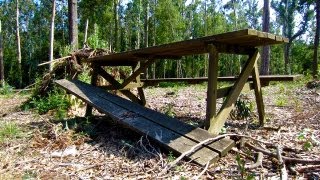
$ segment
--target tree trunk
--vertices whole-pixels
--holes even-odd
[[[149,32],[149,23],[148,25],[149,21],[149,0],[145,0],[144,3],[145,7],[144,5],[145,12],[144,25],[144,46],[147,47],[149,46],[149,38],[148,40]],[[148,79],[149,77],[149,69],[148,67],[145,71],[144,76],[145,79]]]
[[[137,35],[136,45],[135,49],[139,49],[140,47],[140,29],[141,31],[140,26],[140,21],[141,7],[141,0],[139,0],[138,9],[137,25],[137,33],[136,37]]]
[[[83,46],[84,44],[83,48],[84,47],[88,44],[87,43],[88,29],[89,21],[87,18],[86,23],[85,29],[84,42]]]
[[[68,11],[69,29],[69,44],[71,45],[71,49],[74,50],[78,49],[78,32],[77,17],[78,19],[77,10],[77,0],[68,0]]]
[[[114,0],[114,5],[113,3],[114,7],[113,6],[114,14],[114,49],[117,53],[119,50],[119,30],[118,21],[119,23],[118,8],[119,0]]]
[[[155,17],[156,10],[157,0],[154,0],[153,13],[154,11],[153,20],[153,46],[157,45],[156,44],[156,15]],[[156,63],[153,63],[152,66],[152,78],[154,79],[156,78],[155,74],[156,76]]]
[[[270,57],[270,46],[264,46],[262,50],[262,61],[261,65],[260,74],[265,75],[269,75],[269,71]],[[265,32],[269,32],[270,20],[270,6],[269,8],[270,1],[268,0],[264,0],[263,15],[263,31]]]
[[[22,59],[21,56],[21,51],[20,38],[19,27],[20,29],[19,24],[19,2],[20,1],[16,0],[16,32],[17,48],[17,52],[18,64],[18,68],[19,84],[20,88],[22,84],[22,74],[21,59]]]
[[[4,85],[5,81],[4,76],[4,70],[3,55],[2,40],[2,34],[1,27],[2,29],[1,23],[1,19],[0,21],[0,86],[3,87],[4,87],[5,83]]]
[[[285,67],[285,71],[287,74],[291,74],[290,61],[290,56],[289,58],[291,45],[292,42],[288,41],[290,42],[284,45],[284,53]]]
[[[54,57],[53,59],[53,53],[54,37],[54,27],[55,15],[56,1],[54,0],[52,2],[52,12],[51,23],[50,38],[50,51],[49,60],[52,61],[53,61]],[[50,63],[49,66],[49,70],[52,71],[53,67],[53,63]]]
[[[315,8],[316,14],[316,30],[314,44],[314,48],[313,65],[313,78],[316,79],[318,74],[318,52],[319,42],[320,26],[320,1],[318,0],[316,0],[316,4]]]

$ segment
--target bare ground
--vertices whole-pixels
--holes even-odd
[[[242,166],[254,163],[256,152],[248,147],[235,148],[228,155],[204,170],[191,162],[183,161],[164,175],[159,173],[178,156],[159,148],[156,144],[149,141],[147,137],[139,135],[125,128],[105,117],[97,117],[91,120],[71,116],[66,120],[56,120],[50,111],[47,115],[39,115],[33,111],[22,111],[19,107],[27,98],[26,96],[12,95],[8,97],[0,96],[0,130],[6,125],[15,125],[19,132],[12,136],[4,136],[0,141],[0,179],[101,179],[191,179],[195,178],[208,179],[239,179],[251,177],[258,179],[280,179],[280,165],[276,157],[263,156],[262,165],[252,169],[242,170]],[[231,119],[227,121],[224,132],[229,133],[236,133],[250,136],[255,139],[269,143],[259,143],[253,140],[247,140],[257,147],[276,153],[276,145],[283,149],[282,156],[298,159],[320,160],[320,92],[319,88],[309,89],[301,83],[297,85],[291,84],[274,85],[264,88],[264,98],[267,116],[266,128],[259,128],[255,125],[257,121],[256,113],[246,120]],[[145,89],[149,107],[175,117],[194,125],[201,125],[205,117],[205,99],[206,91],[203,85],[162,88],[155,88]],[[320,169],[319,164],[286,163],[286,168],[290,178],[303,179],[320,179]],[[247,102],[254,102],[252,92],[244,95]],[[78,111],[77,115],[82,115],[84,111]]]

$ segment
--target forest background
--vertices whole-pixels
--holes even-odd
[[[319,67],[318,57],[320,4],[319,0],[265,0],[260,2],[255,0],[213,0],[209,1],[199,0],[134,0],[128,1],[118,0],[0,0],[0,81],[4,82],[17,88],[21,88],[31,84],[49,70],[48,66],[37,67],[40,63],[67,55],[74,49],[82,48],[85,38],[85,28],[88,23],[88,38],[86,44],[93,48],[103,48],[118,52],[195,38],[242,29],[250,28],[285,36],[290,40],[287,44],[261,48],[262,59],[259,63],[261,67],[261,74],[301,74],[317,76]],[[146,71],[145,78],[194,77],[200,77],[207,76],[208,55],[193,55],[174,61],[159,61]],[[245,60],[245,57],[233,55],[221,55],[219,76],[238,75]]]

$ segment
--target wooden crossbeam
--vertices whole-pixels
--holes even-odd
[[[256,63],[258,58],[260,57],[258,50],[254,53],[254,54],[250,56],[243,69],[238,79],[235,83],[232,90],[230,92],[223,104],[217,116],[210,119],[210,126],[208,130],[211,134],[219,134],[221,129],[224,125],[225,122],[234,106],[235,103],[238,97],[244,86]]]

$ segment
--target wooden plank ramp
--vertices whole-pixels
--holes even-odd
[[[125,126],[139,133],[147,136],[165,148],[178,154],[184,153],[200,142],[210,138],[214,137],[204,130],[182,122],[178,120],[165,115],[115,95],[109,93],[102,89],[90,85],[77,80],[68,81],[64,79],[55,81],[56,84],[84,101],[112,118]],[[206,165],[207,162],[213,163],[226,154],[234,145],[234,141],[228,138],[224,138],[202,147],[187,158],[202,166]]]

